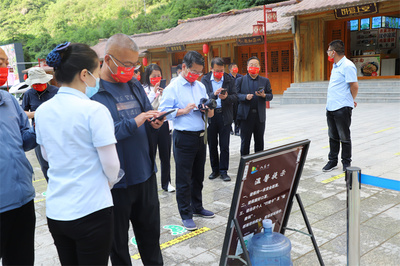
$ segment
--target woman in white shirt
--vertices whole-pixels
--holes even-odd
[[[171,184],[170,169],[171,145],[171,136],[168,121],[165,121],[161,127],[154,141],[155,153],[158,145],[159,156],[161,163],[161,186],[164,191],[173,192],[176,190]],[[151,64],[147,66],[144,74],[143,85],[145,91],[154,110],[157,110],[162,97],[162,93],[164,88],[160,87],[160,83],[162,78],[162,71],[160,67],[156,64]]]
[[[35,114],[37,142],[41,147],[42,155],[49,163],[46,209],[47,222],[59,255],[61,265],[107,265],[113,237],[113,204],[110,187],[118,181],[118,174],[120,166],[116,150],[113,121],[107,108],[101,104],[89,99],[99,89],[99,80],[100,64],[96,53],[88,46],[84,44],[72,44],[68,42],[57,46],[46,58],[47,64],[55,69],[56,80],[63,85],[54,97],[41,105],[37,110]]]

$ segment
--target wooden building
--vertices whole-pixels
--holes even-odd
[[[241,74],[247,74],[247,59],[256,55],[261,61],[260,75],[265,76],[265,63],[263,38],[259,36],[253,36],[253,26],[264,19],[263,6],[240,10],[232,10],[227,12],[179,21],[178,26],[171,29],[156,32],[132,35],[133,40],[137,43],[140,49],[140,58],[147,57],[149,63],[156,63],[163,69],[163,77],[168,80],[175,75],[175,67],[181,63],[186,51],[195,50],[203,55],[203,45],[207,44],[210,52],[205,56],[206,66],[203,73],[210,71],[210,62],[213,57],[222,57],[226,63],[225,69],[228,73],[228,65],[233,62],[237,63]],[[271,81],[272,89],[274,94],[281,94],[294,81],[293,62],[293,49],[292,16],[281,16],[300,1],[292,0],[266,6],[277,12],[277,22],[267,23],[268,65],[268,76]],[[100,58],[104,58],[104,49],[106,40],[102,40],[93,48],[98,53]]]
[[[326,51],[331,40],[340,39],[344,41],[346,49],[345,55],[355,63],[358,70],[359,79],[391,79],[400,77],[399,61],[400,55],[400,5],[398,0],[337,0],[333,1],[319,0],[305,0],[286,12],[283,16],[295,17],[294,55],[294,82],[298,83],[303,82],[329,80],[332,67],[332,63],[328,62]]]

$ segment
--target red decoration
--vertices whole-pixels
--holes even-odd
[[[274,11],[270,11],[266,13],[267,17],[267,23],[276,22],[277,22],[277,12]]]
[[[28,77],[27,73],[26,75],[25,73],[23,77],[24,79],[25,81]]]
[[[143,61],[143,66],[145,66],[145,68],[148,64],[148,61],[146,57],[143,57],[142,63]]]
[[[253,34],[252,34],[253,36],[264,35],[263,30],[263,25],[261,24],[256,24],[254,25],[253,26]]]
[[[209,47],[208,44],[203,44],[203,52],[206,56],[207,55],[209,51]]]

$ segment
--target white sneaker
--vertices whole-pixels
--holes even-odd
[[[175,191],[175,187],[172,186],[170,182],[168,185],[168,187],[167,191],[171,193]]]

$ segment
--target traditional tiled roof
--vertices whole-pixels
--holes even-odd
[[[180,21],[178,26],[165,33],[162,40],[144,46],[148,49],[151,48],[164,47],[182,44],[200,43],[245,37],[251,36],[253,32],[253,25],[264,19],[263,14],[263,6],[256,7],[242,10],[232,10],[224,13],[216,14]],[[293,0],[275,4],[267,5],[277,12],[277,22],[267,24],[267,34],[285,33],[291,31],[291,17],[280,16],[298,2]]]
[[[215,14],[184,20],[180,20],[175,28],[165,30],[156,32],[132,35],[131,37],[141,49],[140,54],[143,55],[146,49],[155,48],[160,48],[183,44],[199,43],[247,37],[252,36],[253,30],[253,25],[257,24],[257,21],[261,21],[264,19],[263,14],[263,5],[257,7],[240,10],[233,10],[223,13]],[[291,16],[282,17],[282,14],[286,12],[301,0],[291,0],[289,1],[267,5],[266,7],[271,8],[277,12],[277,22],[273,23],[267,23],[267,34],[285,33],[291,31]],[[104,58],[104,51],[106,39],[102,39],[96,46],[92,47],[98,54],[100,58]]]
[[[292,7],[284,12],[283,17],[309,14],[322,12],[336,9],[341,8],[366,4],[381,2],[389,1],[391,0],[303,0],[303,1]]]

